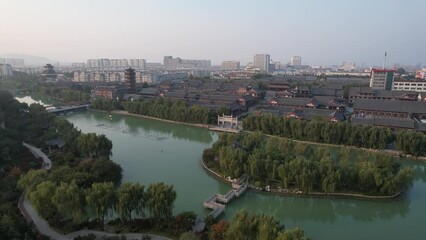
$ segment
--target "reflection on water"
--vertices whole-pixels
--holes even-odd
[[[260,213],[266,212],[272,214],[285,222],[291,221],[298,222],[303,222],[307,220],[324,223],[334,223],[339,217],[350,217],[357,221],[366,221],[389,220],[395,217],[403,217],[410,211],[410,200],[406,198],[398,200],[373,201],[363,200],[339,199],[312,197],[308,197],[278,196],[258,193],[249,191],[238,200],[230,204],[231,209],[226,210],[231,211],[237,210],[238,206],[243,206],[248,210]]]
[[[109,118],[110,114],[101,113],[97,112],[97,114],[91,114],[92,119],[99,122],[96,126],[114,131],[126,133],[136,136],[152,138],[158,140],[164,140],[167,134],[174,138],[210,144],[213,140],[212,135],[208,130],[200,131],[200,128],[190,126],[182,124],[175,124],[133,116],[126,116],[114,114]],[[142,120],[145,124],[139,124]]]

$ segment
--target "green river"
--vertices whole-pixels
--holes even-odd
[[[139,182],[145,185],[155,182],[162,181],[174,185],[177,192],[177,199],[175,203],[175,213],[188,210],[203,216],[209,212],[202,207],[202,201],[215,192],[226,193],[230,187],[208,175],[203,169],[200,162],[203,149],[211,146],[218,139],[218,134],[206,129],[131,116],[113,115],[111,119],[104,113],[92,111],[88,111],[67,116],[67,119],[84,132],[93,132],[106,135],[113,143],[113,154],[112,159],[121,165],[124,171],[123,182]],[[402,163],[413,166],[416,171],[416,178],[412,188],[404,198],[396,200],[378,201],[326,198],[275,196],[248,191],[241,197],[227,205],[223,217],[230,218],[238,211],[242,209],[257,213],[263,213],[274,216],[289,228],[299,226],[303,228],[307,236],[317,240],[346,239],[425,239],[423,229],[426,223],[426,164],[421,162],[405,161]]]
[[[123,182],[139,182],[145,185],[160,181],[173,184],[177,192],[177,199],[175,203],[175,214],[187,210],[205,216],[209,212],[202,207],[202,201],[215,192],[226,193],[231,187],[207,175],[200,162],[203,149],[211,146],[218,139],[218,134],[206,129],[131,116],[114,115],[110,118],[105,113],[93,111],[85,111],[66,116],[67,119],[84,132],[94,132],[98,134],[105,134],[113,143],[113,160],[121,165],[123,169]],[[278,219],[288,228],[299,226],[303,228],[307,236],[316,240],[388,239],[401,239],[410,240],[425,239],[426,213],[426,163],[406,160],[401,164],[413,166],[415,173],[415,180],[411,189],[405,196],[399,199],[382,201],[357,200],[351,199],[276,196],[248,191],[227,205],[222,217],[231,218],[238,210],[245,209],[251,212],[272,215]],[[17,99],[24,102],[28,99]]]

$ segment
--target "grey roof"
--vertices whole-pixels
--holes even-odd
[[[364,110],[379,111],[392,112],[409,113],[413,113],[426,114],[426,102],[407,101],[393,100],[366,99],[356,99],[353,106],[354,110]]]
[[[276,99],[278,104],[278,105],[287,106],[305,106],[312,100],[309,98],[278,98],[280,99]]]
[[[217,82],[204,82],[200,87],[199,85],[199,89],[206,90],[216,90],[220,89],[221,85],[221,83]]]
[[[314,96],[331,96],[342,97],[343,95],[343,90],[334,89],[320,88],[312,88],[311,91],[311,95]]]
[[[332,82],[327,81],[325,84],[325,88],[327,89],[338,90],[343,90],[343,85],[342,83],[338,83]]]
[[[139,94],[124,94],[123,97],[123,99],[127,99],[125,100],[130,99],[137,100],[142,98],[143,97]]]
[[[170,98],[176,98],[183,99],[187,97],[188,93],[184,91],[169,91],[164,93],[164,96]]]
[[[154,88],[143,88],[140,93],[143,95],[158,95],[159,91],[158,89]]]
[[[263,105],[256,107],[255,111],[256,111],[262,114],[266,114],[281,115],[286,115],[294,110],[292,107],[280,106],[264,105],[262,106]]]
[[[187,88],[196,88],[202,85],[203,83],[203,81],[201,80],[188,80],[187,82],[186,80],[184,86]]]
[[[275,98],[276,96],[276,91],[266,91],[265,98],[266,99]]]
[[[269,84],[278,85],[289,85],[289,82],[283,79],[272,79],[266,82]]]
[[[410,119],[387,118],[381,117],[354,117],[353,116],[352,121],[353,124],[362,125],[381,126],[399,128],[412,129],[416,128],[414,120]]]
[[[309,91],[310,90],[308,86],[304,85],[300,85],[302,86],[298,86],[295,88],[299,91]]]
[[[56,139],[53,139],[46,141],[46,144],[49,146],[56,146],[60,148],[64,147],[66,144],[66,143],[63,139],[59,138],[54,138]]]
[[[321,109],[313,109],[305,108],[307,109],[300,110],[296,110],[292,112],[294,114],[300,117],[300,118],[309,120],[317,116],[324,117],[328,117],[335,112],[335,110]]]
[[[315,96],[313,99],[317,100],[319,106],[320,105],[321,105],[329,107],[347,107],[348,105],[348,104],[347,100],[341,97],[320,96],[319,96]]]
[[[245,101],[254,101],[254,97],[251,95],[243,95],[243,96],[239,98]]]
[[[358,96],[360,94],[373,94],[375,93],[372,88],[368,87],[350,87],[349,90],[348,95],[351,96]]]

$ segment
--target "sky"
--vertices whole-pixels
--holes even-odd
[[[90,58],[145,58],[149,62],[162,62],[163,57],[169,55],[186,59],[211,59],[214,65],[226,60],[238,60],[243,65],[252,61],[255,53],[269,53],[273,61],[288,62],[293,55],[301,56],[304,64],[319,65],[339,65],[343,62],[354,62],[358,65],[382,65],[384,52],[388,51],[388,62],[414,65],[418,63],[426,64],[426,0],[230,0],[38,0],[0,0],[0,55],[12,53],[42,56],[60,61],[73,62],[84,62]]]

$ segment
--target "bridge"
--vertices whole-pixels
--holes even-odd
[[[47,111],[50,113],[59,114],[63,114],[68,112],[72,112],[82,110],[86,110],[88,109],[90,105],[86,104],[82,105],[78,105],[68,106],[57,108],[48,109]]]
[[[248,182],[247,181],[248,179],[246,175],[242,175],[239,179],[235,180],[232,181],[232,188],[229,192],[224,195],[216,193],[212,195],[203,202],[203,205],[205,208],[212,209],[208,216],[212,216],[213,218],[217,218],[225,209],[225,204],[229,203],[234,197],[238,197],[242,195],[244,193],[248,186]]]

